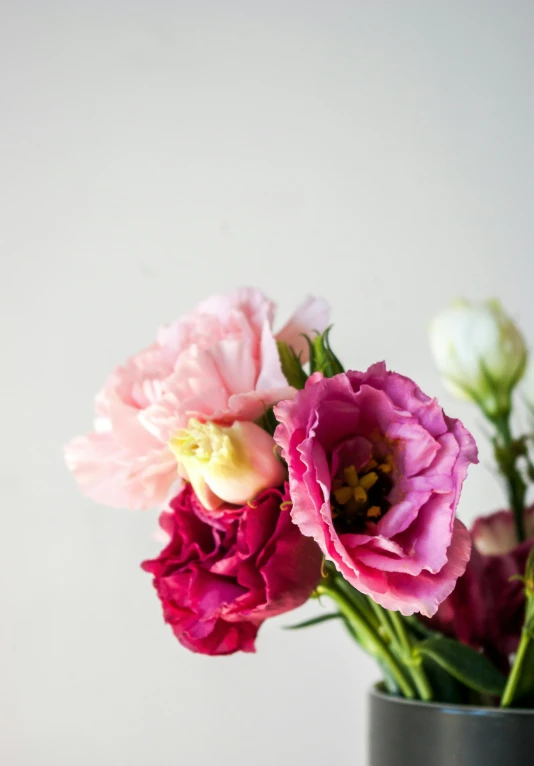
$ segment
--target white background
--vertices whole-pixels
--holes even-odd
[[[204,296],[243,284],[259,286],[279,302],[282,320],[307,292],[324,295],[334,305],[334,344],[347,365],[361,368],[378,359],[411,376],[482,436],[477,413],[445,396],[427,349],[426,326],[433,314],[459,293],[476,299],[497,294],[534,342],[533,4],[527,0],[292,1],[12,2],[4,0],[0,25],[2,170],[0,207],[2,410],[0,448],[1,533],[0,538],[0,762],[6,766],[141,766],[147,764],[277,764],[353,766],[364,763],[367,689],[379,674],[336,625],[290,634],[280,629],[314,607],[269,623],[261,632],[257,655],[212,659],[188,654],[172,637],[140,561],[157,553],[156,514],[102,509],[83,497],[62,463],[61,444],[91,427],[92,397],[114,365],[152,340],[156,326],[188,311]],[[501,505],[501,490],[483,464],[471,471],[460,510],[466,519]]]

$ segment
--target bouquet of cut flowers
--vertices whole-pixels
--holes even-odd
[[[527,350],[520,331],[495,301],[479,305],[458,302],[433,320],[430,343],[441,374],[451,391],[477,405],[490,425],[496,463],[507,491],[508,508],[476,520],[470,533],[455,513],[469,465],[478,461],[475,440],[459,420],[450,417],[410,379],[378,362],[365,371],[345,369],[331,347],[328,305],[310,297],[279,332],[273,331],[275,305],[257,290],[243,289],[202,302],[190,315],[160,329],[154,343],[117,368],[96,397],[95,430],[66,446],[66,461],[85,493],[100,503],[133,509],[161,508],[160,525],[167,541],[159,556],[141,565],[150,573],[167,621],[181,645],[209,656],[253,651],[262,622],[317,598],[319,615],[294,627],[301,628],[337,619],[360,646],[378,660],[388,692],[407,698],[509,707],[534,707],[534,509],[527,506],[528,484],[534,481],[531,432],[512,433],[514,393],[526,370]],[[534,385],[524,394],[534,413]]]

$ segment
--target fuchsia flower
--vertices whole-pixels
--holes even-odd
[[[280,423],[274,435],[288,464],[293,518],[304,534],[311,537],[351,584],[386,608],[408,615],[417,612],[431,616],[453,589],[459,576],[464,572],[470,553],[470,536],[462,523],[455,519],[455,511],[469,463],[478,461],[475,441],[459,421],[446,417],[437,402],[429,398],[409,379],[387,370],[382,362],[371,367],[366,373],[347,372],[326,380],[315,374],[293,400],[280,403],[274,410]]]
[[[170,504],[170,511],[161,515],[160,524],[170,537],[170,542],[155,560],[143,562],[142,569],[154,575],[154,584],[162,603],[165,621],[170,624],[178,640],[190,650],[209,655],[229,654],[239,651],[253,652],[258,628],[268,618],[298,607],[308,599],[320,579],[321,553],[313,541],[303,536],[291,520],[289,513],[280,507],[285,498],[279,490],[271,489],[260,494],[253,507],[223,507],[220,513],[207,513],[198,500],[191,487],[187,486]]]
[[[210,421],[229,427],[236,421],[254,421],[276,402],[294,395],[282,372],[273,329],[275,306],[261,292],[251,289],[242,289],[228,296],[216,296],[203,302],[189,315],[160,330],[155,343],[131,358],[114,372],[96,399],[95,432],[72,441],[66,448],[66,460],[84,491],[95,500],[113,506],[146,509],[164,501],[178,476],[176,456],[169,446],[169,441],[193,419],[203,423]],[[278,335],[306,354],[306,345],[300,333],[325,330],[328,320],[328,306],[322,301],[309,298]],[[271,463],[269,472],[276,472]],[[266,478],[263,487],[271,480]]]
[[[499,511],[487,517],[479,517],[472,527],[473,551],[464,575],[460,578],[454,591],[441,605],[437,613],[429,623],[430,627],[441,631],[485,653],[491,660],[505,672],[509,670],[509,658],[517,649],[523,624],[525,602],[524,585],[518,577],[524,574],[527,558],[534,541],[534,507],[530,507],[525,516],[527,539],[522,544],[518,543],[512,511]]]

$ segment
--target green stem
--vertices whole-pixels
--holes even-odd
[[[518,686],[523,678],[525,670],[528,678],[528,661],[527,657],[531,652],[533,648],[530,643],[534,641],[534,546],[530,552],[526,564],[524,581],[526,601],[524,622],[519,646],[501,700],[501,707],[509,707],[514,701],[517,691]],[[524,666],[527,661],[527,670]],[[532,661],[532,655],[529,660]]]
[[[382,630],[390,640],[395,641],[395,636],[394,629],[389,619],[389,612],[380,606],[371,598],[367,596],[367,601],[369,604],[376,617],[378,622],[382,628]]]
[[[414,657],[413,645],[402,616],[396,611],[391,611],[389,616],[397,634],[400,646],[403,652],[413,680],[419,695],[423,701],[430,701],[433,697],[433,693],[422,664],[422,660]]]
[[[526,486],[522,476],[517,467],[517,458],[513,453],[513,439],[510,427],[510,412],[492,420],[500,437],[505,456],[504,460],[497,458],[500,469],[506,479],[509,502],[514,515],[515,524],[518,541],[522,542],[526,539],[524,519],[524,514],[526,491]]]
[[[412,654],[412,643],[409,637],[399,612],[394,611],[390,613],[390,618],[397,634],[400,645],[404,653],[408,655],[408,656]]]
[[[431,700],[433,696],[432,690],[421,662],[414,654],[412,642],[403,619],[399,612],[386,610],[369,597],[368,601],[379,621],[386,636],[390,639],[397,654],[408,670],[420,698],[425,701]]]
[[[356,611],[363,615],[370,626],[377,632],[380,625],[380,620],[377,615],[371,607],[371,600],[358,591],[352,586],[342,577],[336,576],[336,585],[344,594],[354,607]]]
[[[372,646],[375,653],[389,670],[396,683],[404,696],[410,699],[414,699],[416,695],[409,680],[406,676],[403,667],[382,638],[369,623],[363,614],[359,611],[340,587],[334,582],[323,582],[317,587],[317,592],[328,596],[335,601],[340,611],[344,616],[356,634],[361,634],[366,641]]]
[[[501,699],[501,707],[510,707],[514,699],[517,687],[522,675],[522,666],[528,650],[530,642],[532,639],[528,631],[524,629],[522,633],[521,639],[507,683]]]

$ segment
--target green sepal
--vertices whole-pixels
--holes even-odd
[[[305,371],[303,370],[299,355],[297,355],[293,348],[283,341],[278,341],[277,346],[283,374],[290,385],[299,390],[304,388],[307,378]]]
[[[330,343],[330,333],[332,329],[332,326],[329,326],[324,334],[324,343],[328,353],[335,374],[343,373],[345,371],[341,363],[338,358],[332,350]]]
[[[434,662],[456,679],[469,688],[488,695],[498,697],[502,694],[506,682],[505,678],[488,659],[474,649],[453,639],[442,636],[437,636],[425,640],[417,645],[416,652]]]
[[[332,350],[330,345],[329,336],[331,326],[322,334],[318,334],[311,340],[306,337],[309,346],[310,358],[310,373],[321,372],[324,376],[329,378],[345,371],[344,370],[339,360]]]

